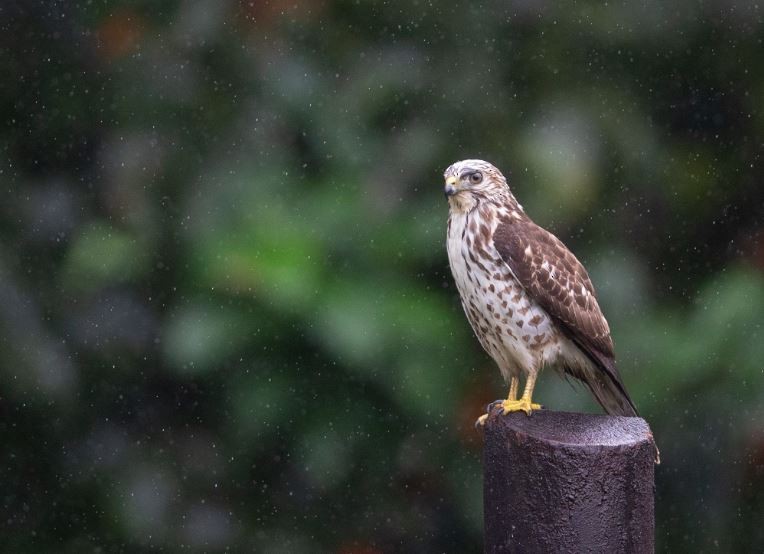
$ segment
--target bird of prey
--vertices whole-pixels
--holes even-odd
[[[447,248],[450,265],[465,313],[481,345],[497,364],[503,376],[510,383],[508,397],[499,404],[505,413],[523,411],[528,414],[541,407],[531,399],[539,371],[546,365],[583,382],[608,414],[636,417],[637,411],[617,370],[609,326],[599,307],[593,286],[585,268],[558,238],[532,221],[515,198],[501,172],[489,162],[469,159],[455,163],[445,170],[445,192],[449,205],[447,232]],[[518,398],[520,377],[527,378],[523,394]],[[485,413],[476,423],[483,424],[489,414]]]

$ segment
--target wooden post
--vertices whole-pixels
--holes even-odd
[[[485,426],[484,465],[484,498],[485,552],[550,553],[652,553],[654,549],[654,444],[648,424],[641,418],[555,412],[540,410],[528,417],[523,412],[505,415],[491,414]]]

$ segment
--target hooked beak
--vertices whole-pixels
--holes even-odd
[[[459,190],[456,185],[457,183],[457,176],[451,176],[446,179],[445,183],[444,192],[447,198],[457,194]]]

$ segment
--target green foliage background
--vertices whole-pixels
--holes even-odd
[[[499,165],[532,218],[554,230],[589,267],[613,332],[624,379],[662,447],[663,464],[657,468],[657,538],[659,551],[764,551],[764,251],[762,6],[752,2],[625,3],[257,1],[50,2],[5,2],[0,9],[0,115],[0,438],[0,517],[4,552],[468,552],[482,549],[481,444],[471,425],[486,403],[505,394],[497,372],[472,335],[458,302],[443,249],[447,206],[442,197],[442,170],[456,159],[482,157]],[[553,409],[599,411],[587,394],[547,374],[537,396]]]

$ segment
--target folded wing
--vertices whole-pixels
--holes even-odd
[[[546,311],[565,333],[595,365],[599,371],[594,375],[574,367],[562,367],[565,372],[585,382],[603,408],[610,414],[634,416],[638,414],[624,386],[616,366],[613,344],[608,324],[599,307],[591,281],[584,267],[559,239],[524,216],[500,223],[494,234],[494,244],[503,260],[528,293]]]

